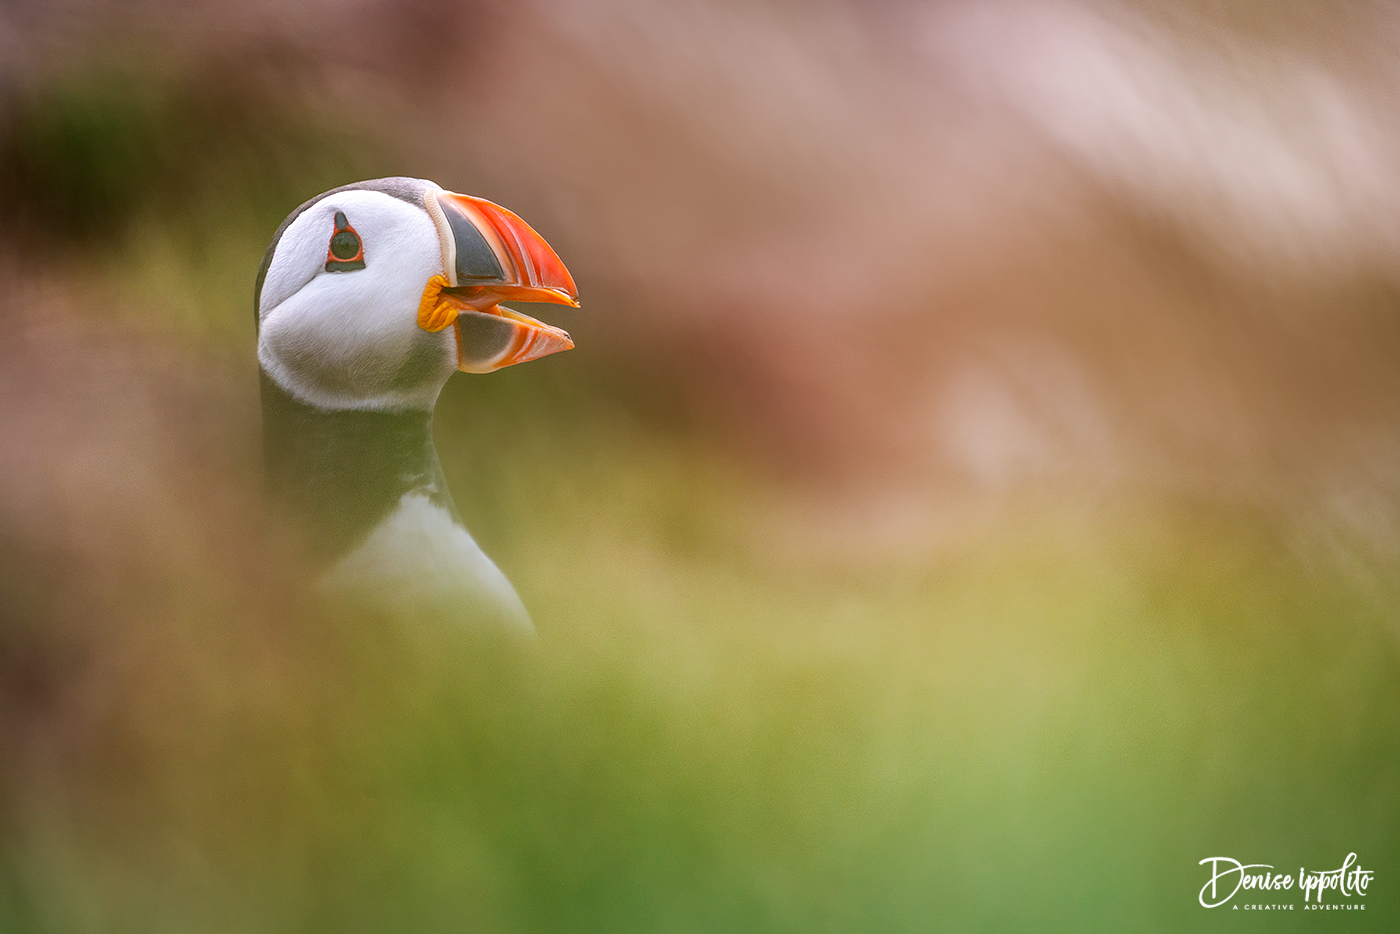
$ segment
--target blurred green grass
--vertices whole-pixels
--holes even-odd
[[[773,504],[802,497],[689,433],[659,430],[594,363],[585,338],[574,353],[485,378],[454,379],[437,410],[440,454],[468,524],[516,583],[541,632],[535,646],[492,645],[448,628],[411,630],[371,617],[314,618],[285,646],[281,682],[250,681],[242,698],[215,703],[174,695],[165,729],[113,734],[105,754],[124,764],[104,791],[30,790],[22,844],[7,846],[0,929],[27,931],[1116,931],[1382,929],[1394,917],[1400,764],[1395,604],[1338,568],[1308,560],[1267,516],[1139,494],[1081,500],[1029,495],[936,550],[888,561],[795,550],[774,529]],[[135,211],[121,245],[72,286],[90,312],[236,366],[255,390],[249,286],[266,237],[289,208],[236,197],[257,179],[216,173],[175,214]],[[1293,868],[1337,865],[1353,850],[1377,873],[1364,915],[1254,914],[1198,908],[1202,857],[1221,855]]]
[[[60,930],[162,930],[1191,930],[1253,922],[1198,909],[1199,859],[1210,854],[1313,865],[1356,851],[1378,873],[1365,920],[1346,916],[1348,926],[1384,927],[1393,900],[1383,885],[1395,870],[1396,680],[1386,613],[1335,580],[1300,575],[1290,558],[1254,531],[1189,520],[1135,522],[1063,548],[1053,525],[1007,531],[919,576],[777,569],[664,545],[667,529],[617,518],[602,503],[661,495],[617,436],[612,466],[580,481],[596,498],[540,498],[558,462],[518,459],[496,545],[537,616],[542,639],[529,649],[474,644],[443,633],[403,633],[373,621],[324,637],[351,660],[290,738],[264,713],[224,737],[212,762],[188,757],[181,741],[146,751],[156,778],[79,875],[115,888],[60,902],[103,906],[101,923]],[[698,525],[736,520],[693,486],[673,488]],[[1339,922],[1298,915],[1268,918],[1269,931]]]

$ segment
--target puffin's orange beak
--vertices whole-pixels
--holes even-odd
[[[440,230],[443,235],[444,265],[451,276],[435,275],[427,284],[419,308],[419,326],[434,332],[455,323],[458,351],[458,368],[466,372],[484,373],[575,347],[565,331],[498,304],[504,300],[557,303],[578,307],[577,290],[569,271],[545,240],[513,212],[486,200],[450,192],[436,194]]]

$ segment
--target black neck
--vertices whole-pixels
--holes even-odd
[[[282,509],[305,527],[312,550],[321,559],[331,559],[352,549],[397,506],[404,494],[418,491],[457,517],[432,440],[432,415],[430,411],[381,412],[324,410],[297,401],[261,371],[261,385],[265,465],[269,494]]]

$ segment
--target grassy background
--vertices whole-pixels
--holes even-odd
[[[93,601],[68,636],[87,658],[38,716],[11,698],[0,912],[2,931],[1132,931],[1392,929],[1400,867],[1400,689],[1393,571],[1330,561],[1274,516],[1239,505],[1133,489],[1029,489],[972,506],[953,532],[888,547],[845,543],[838,492],[774,476],[649,402],[667,391],[611,357],[590,359],[590,316],[607,317],[607,300],[558,319],[579,338],[577,352],[485,378],[455,378],[437,409],[441,457],[468,525],[516,584],[541,633],[533,647],[494,644],[457,631],[255,600],[256,580],[233,576],[216,551],[186,559],[150,550],[154,584],[109,613]],[[124,334],[163,348],[231,399],[230,446],[246,445],[255,379],[248,291],[266,236],[301,196],[393,161],[328,129],[303,137],[235,113],[208,139],[178,132],[191,105],[143,89],[115,107],[87,89],[23,112],[8,134],[10,178],[50,186],[17,210],[36,237],[11,306],[31,330],[38,308],[81,333]],[[1203,857],[1224,855],[1290,870],[1337,866],[1353,850],[1377,874],[1363,913],[1248,913],[1197,907]],[[50,617],[13,602],[22,568],[6,564],[8,652]],[[192,151],[232,154],[177,187],[177,204],[147,198]],[[128,659],[117,688],[91,690],[86,672],[110,656]],[[93,175],[94,153],[129,154],[109,175]],[[83,466],[84,477],[137,469],[101,459]]]

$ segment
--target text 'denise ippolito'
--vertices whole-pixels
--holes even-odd
[[[1271,864],[1244,864],[1230,857],[1208,857],[1199,861],[1199,865],[1208,866],[1210,874],[1197,897],[1204,908],[1214,908],[1226,904],[1241,890],[1261,895],[1296,890],[1302,893],[1305,906],[1322,904],[1325,892],[1332,891],[1345,898],[1364,897],[1375,871],[1362,869],[1356,853],[1350,853],[1339,868],[1328,870],[1309,870],[1301,866],[1296,874],[1279,872]],[[1291,905],[1270,905],[1279,908],[1291,908]]]

